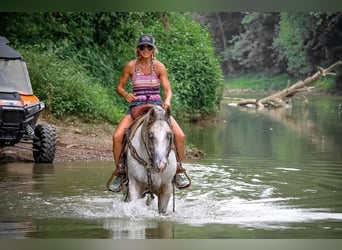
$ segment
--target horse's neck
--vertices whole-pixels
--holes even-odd
[[[132,145],[134,146],[136,150],[139,154],[139,156],[143,158],[144,160],[148,160],[149,159],[148,154],[145,143],[143,139],[142,132],[143,134],[142,128],[143,130],[143,124],[140,124],[137,129],[134,135],[131,140]]]

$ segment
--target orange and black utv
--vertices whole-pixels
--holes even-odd
[[[38,97],[34,95],[28,73],[27,67],[22,55],[11,47],[10,48],[8,39],[0,35],[0,148],[4,147],[15,146],[19,143],[32,143],[32,148],[34,161],[40,163],[52,163],[55,157],[56,145],[56,132],[54,127],[49,124],[36,124],[40,113],[45,107],[43,102],[39,101]]]

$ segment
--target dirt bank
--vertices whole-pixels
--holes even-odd
[[[48,122],[55,126],[57,134],[57,148],[54,162],[85,161],[113,161],[112,148],[112,134],[115,128],[115,126],[105,123],[90,124],[79,120],[67,120],[62,122],[54,120]],[[21,143],[17,146],[28,148],[28,150],[22,148],[12,147],[0,148],[0,163],[13,162],[33,162],[32,152],[30,144],[25,144]],[[186,159],[197,159],[203,156],[203,152],[201,150],[193,149],[186,149]],[[46,119],[40,119],[38,123],[47,123]]]
[[[55,163],[59,162],[78,161],[87,161],[102,160],[111,161],[113,160],[112,151],[112,134],[114,126],[104,123],[92,124],[81,122],[81,120],[67,121],[63,122],[59,121],[48,122],[55,126],[57,135],[57,146],[55,158]],[[0,163],[9,162],[33,162],[32,151],[21,148],[13,147],[8,147],[0,149]],[[32,145],[21,143],[18,146],[30,149]],[[40,119],[38,123],[46,123],[46,119]]]

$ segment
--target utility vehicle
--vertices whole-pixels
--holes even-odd
[[[0,148],[11,146],[18,146],[18,143],[29,143],[33,146],[28,149],[33,150],[33,158],[36,163],[53,163],[56,150],[56,130],[51,124],[37,124],[38,118],[41,112],[45,107],[44,103],[40,101],[38,97],[34,95],[26,64],[21,53],[11,47],[6,37],[0,36]]]

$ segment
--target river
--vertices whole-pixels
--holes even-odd
[[[222,119],[215,123],[201,124],[181,123],[187,138],[187,142],[203,150],[206,154],[202,159],[187,161],[184,165],[192,179],[192,186],[185,190],[175,190],[175,212],[172,212],[173,206],[172,198],[169,204],[169,212],[165,215],[158,215],[156,200],[150,206],[146,206],[143,200],[124,204],[121,195],[106,191],[105,184],[113,169],[113,162],[76,162],[49,164],[13,163],[0,165],[0,238],[7,239],[35,238],[40,239],[66,238],[109,239],[254,239],[317,239],[342,238],[342,97],[310,97],[308,105],[303,104],[303,99],[296,98],[292,109],[273,111],[244,110],[222,103],[221,115]]]

